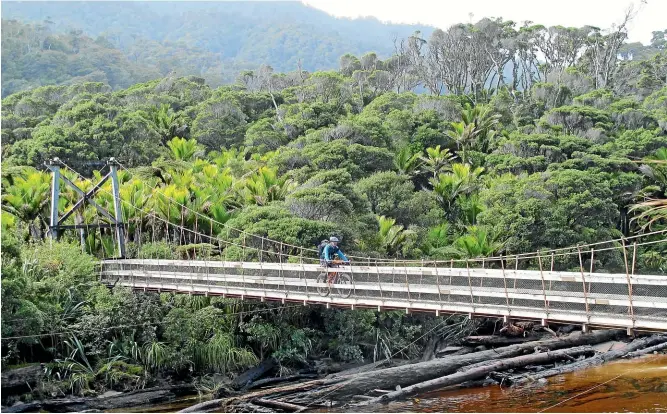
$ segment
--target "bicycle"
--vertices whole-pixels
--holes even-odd
[[[331,293],[331,285],[348,285],[351,287],[337,287],[338,293],[342,297],[346,298],[350,296],[352,291],[352,278],[349,274],[336,271],[329,271],[328,268],[326,273],[320,273],[317,278],[316,282],[322,284],[327,283],[327,286],[318,286],[317,288],[319,295],[326,297]],[[344,262],[338,260],[334,260],[331,265],[331,267],[337,267]]]

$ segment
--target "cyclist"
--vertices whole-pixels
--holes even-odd
[[[340,259],[344,262],[349,264],[349,260],[340,249],[338,246],[339,240],[335,237],[331,237],[328,244],[323,249],[321,258],[326,262],[327,266],[330,265],[333,259],[333,256],[337,254]]]

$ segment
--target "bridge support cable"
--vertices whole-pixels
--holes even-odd
[[[242,245],[241,256],[240,261],[245,261],[247,257],[246,254],[246,235],[245,233],[243,234]],[[241,270],[241,274],[243,290],[244,294],[247,294],[246,288],[245,275],[245,270],[242,266]],[[244,297],[242,295],[242,301]]]
[[[519,264],[519,255],[515,256],[515,267],[514,272],[513,287],[513,291],[517,291],[517,280]],[[512,306],[514,306],[515,302],[515,298],[513,295],[512,300]]]
[[[109,163],[113,197],[114,212],[114,216],[116,227],[116,234],[118,242],[119,254],[121,258],[126,257],[124,228],[122,218],[122,212],[120,200],[120,187],[117,172],[117,165],[112,157]]]
[[[375,267],[377,275],[378,284],[380,295],[381,301],[384,302],[385,295],[384,294],[382,286],[382,282],[380,274],[378,264],[376,259],[375,263]],[[369,267],[370,265],[370,257],[369,259]]]
[[[405,262],[403,267],[405,271],[405,276],[406,288],[408,300],[408,302],[411,302],[411,297],[410,284],[408,274],[407,265]]]
[[[590,259],[589,276],[592,276],[593,274],[594,267],[595,249],[594,247],[591,247],[591,251],[590,249],[591,254]],[[590,293],[591,289],[591,282],[589,282],[588,286],[588,290]]]
[[[454,261],[452,258],[450,261],[450,269],[449,284],[450,288],[452,285],[452,281],[454,270]],[[450,302],[451,300],[451,290],[448,290],[448,300],[446,301]]]
[[[542,258],[539,254],[538,259],[540,275],[541,279],[543,295],[544,299],[545,315],[545,319],[548,319],[549,313],[549,308],[547,298],[545,282],[544,275],[543,271]]]
[[[501,255],[500,263],[504,287],[504,291],[506,302],[507,310],[507,314],[510,315],[511,313],[511,309],[509,301],[509,297],[507,285],[507,281],[506,277],[504,260]]]
[[[422,258],[421,268],[420,281],[419,283],[420,289],[417,294],[419,302],[422,298],[421,288],[423,285],[425,268],[425,264],[423,259]]]
[[[306,300],[310,298],[308,283],[307,273],[304,265],[303,258],[303,249],[300,250],[300,255],[299,262],[301,266],[301,271],[299,274],[299,280],[303,279],[305,287],[306,296],[307,298]]]
[[[482,258],[481,266],[484,271],[485,276],[486,275],[485,260],[486,259]],[[480,288],[483,287],[484,277],[480,278]]]
[[[467,260],[466,262],[466,268],[468,279],[468,283],[470,291],[470,305],[471,303],[472,314],[476,313],[475,312],[475,304],[473,292],[471,275],[470,272],[469,262]]]
[[[206,272],[206,279],[207,287],[206,296],[210,296],[210,286],[211,288],[210,278],[209,271],[210,273],[208,262],[210,260],[213,253],[213,243],[211,243],[213,239],[213,223],[209,221],[209,242],[212,246],[211,249],[207,249],[208,254],[207,252],[208,259],[206,263],[205,262]],[[202,242],[203,244],[203,239]]]
[[[260,276],[262,279],[263,297],[267,296],[265,278],[266,276],[264,272],[263,266],[263,262],[262,257],[263,259],[262,251],[264,248],[264,240],[262,240],[261,243],[261,249],[258,253],[259,258]]]
[[[635,271],[635,267],[637,251],[637,243],[635,240],[633,243],[633,254],[631,271],[631,275],[633,275],[634,277]]]
[[[628,309],[632,322],[632,326],[634,329],[636,320],[635,317],[633,299],[633,290],[632,281],[630,277],[629,269],[628,264],[627,252],[625,239],[623,237],[622,241],[622,245],[624,260],[627,281],[629,306]],[[633,266],[634,268],[634,261]]]

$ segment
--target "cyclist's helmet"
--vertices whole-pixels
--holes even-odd
[[[332,237],[334,236],[330,237],[329,241],[332,242],[339,242],[339,239],[336,237]]]

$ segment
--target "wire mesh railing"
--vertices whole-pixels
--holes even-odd
[[[223,295],[270,300],[299,301],[347,306],[360,306],[428,310],[523,317],[584,323],[594,325],[667,330],[667,277],[660,275],[636,275],[621,273],[562,272],[547,270],[526,270],[504,266],[500,268],[415,266],[382,266],[375,263],[326,269],[318,264],[225,261],[221,260],[167,260],[142,258],[102,261],[101,277],[104,282],[140,289],[210,295]],[[329,273],[348,274],[350,283],[328,282],[318,276]]]

